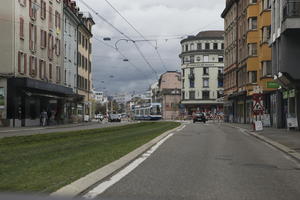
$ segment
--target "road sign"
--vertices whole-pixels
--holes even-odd
[[[260,93],[255,93],[257,94],[253,94],[253,108],[252,108],[254,116],[255,115],[262,115],[264,111],[263,100],[263,95]]]

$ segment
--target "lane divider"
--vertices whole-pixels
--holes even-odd
[[[88,199],[93,199],[95,198],[104,192],[109,188],[118,182],[127,175],[131,172],[136,168],[148,158],[167,140],[175,134],[171,133],[169,135],[164,138],[155,145],[148,150],[147,152],[143,154],[122,170],[110,178],[109,180],[105,181],[97,186],[93,189],[83,196],[83,198]]]

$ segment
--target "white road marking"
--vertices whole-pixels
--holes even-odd
[[[174,135],[175,134],[171,133],[170,134],[161,140],[149,150],[140,157],[135,160],[130,164],[122,170],[108,180],[100,184],[96,187],[83,196],[83,198],[88,199],[92,199],[98,196],[105,191],[110,187],[119,181],[124,177],[127,175],[136,168],[143,162],[148,158],[150,157],[152,153],[153,153],[168,139]]]

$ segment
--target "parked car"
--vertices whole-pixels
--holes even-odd
[[[193,123],[197,122],[201,122],[206,123],[207,119],[205,113],[195,113],[193,116]]]
[[[97,114],[96,116],[95,114],[95,119],[98,120],[103,121],[104,117],[102,114]]]
[[[108,121],[111,122],[121,122],[121,118],[119,114],[109,114]]]

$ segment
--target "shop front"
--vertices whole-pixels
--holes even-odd
[[[68,122],[69,117],[69,113],[67,112],[70,108],[68,102],[76,96],[71,89],[63,86],[27,78],[8,78],[7,99],[7,118],[9,122],[9,126],[15,127],[28,126],[37,126],[41,124],[41,116],[42,112],[47,112],[47,125],[51,125],[62,124]]]

